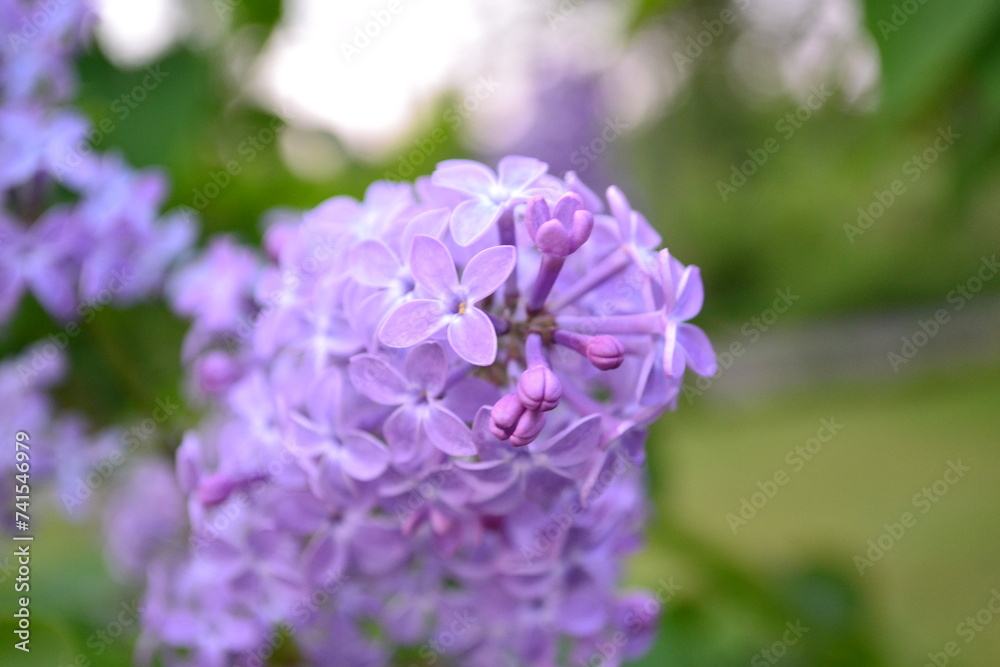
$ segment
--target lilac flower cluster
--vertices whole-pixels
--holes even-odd
[[[120,435],[116,428],[109,428],[96,435],[90,434],[88,422],[82,415],[70,412],[59,412],[48,394],[50,389],[61,381],[67,369],[66,358],[50,343],[38,343],[17,356],[0,362],[0,435],[6,443],[13,443],[19,430],[28,435],[28,471],[17,470],[14,456],[5,456],[0,463],[0,491],[8,498],[15,497],[15,486],[27,483],[34,496],[55,494],[58,498],[77,498],[78,489],[94,471],[94,464],[106,458],[114,451]],[[81,497],[73,503],[60,503],[69,515],[79,515],[89,508],[88,498]],[[9,503],[4,512],[3,530],[15,533],[13,508]],[[47,363],[38,365],[37,358],[45,358]]]
[[[44,1],[0,0],[0,34],[4,35],[5,46],[0,52],[0,326],[10,318],[24,293],[30,291],[53,317],[66,322],[95,304],[128,303],[150,295],[161,285],[166,268],[195,238],[193,222],[177,213],[160,218],[159,209],[165,197],[166,183],[162,174],[152,170],[134,171],[115,154],[97,155],[87,141],[90,123],[75,110],[59,106],[69,99],[77,86],[71,58],[88,36],[93,14],[84,0]]]
[[[157,171],[133,171],[118,155],[97,153],[88,143],[89,121],[68,105],[78,86],[73,59],[89,38],[94,16],[87,0],[0,0],[0,34],[5,42],[0,52],[0,331],[9,323],[25,293],[29,291],[54,319],[68,323],[67,328],[0,365],[0,420],[4,442],[13,442],[16,428],[31,437],[31,478],[33,493],[56,492],[59,507],[72,515],[80,513],[106,478],[123,460],[123,433],[113,426],[97,432],[80,414],[57,412],[47,393],[66,372],[65,341],[100,309],[110,304],[123,305],[151,295],[161,288],[167,268],[194,241],[194,223],[176,213],[161,218],[159,210],[165,196],[166,180]],[[3,488],[8,490],[14,479],[8,457],[3,465]]]
[[[687,321],[699,313],[703,297],[700,274],[657,247],[661,238],[616,187],[608,189],[605,202],[573,175],[557,178],[538,160],[517,156],[501,159],[497,173],[480,163],[452,159],[414,184],[377,182],[360,201],[336,196],[298,218],[284,215],[267,229],[263,257],[229,239],[218,239],[176,276],[169,288],[175,309],[194,321],[183,350],[194,390],[208,406],[203,425],[187,434],[177,454],[177,481],[186,501],[189,547],[165,549],[150,558],[140,655],[179,665],[263,665],[275,651],[296,651],[308,665],[387,665],[396,647],[412,647],[422,659],[476,666],[580,664],[602,655],[602,665],[618,664],[645,651],[656,623],[648,593],[619,591],[622,562],[638,547],[646,505],[643,474],[645,426],[675,405],[685,370],[713,374],[716,360],[705,334]]]

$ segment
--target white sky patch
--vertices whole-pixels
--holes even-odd
[[[117,66],[132,67],[151,62],[171,48],[177,40],[187,33],[189,26],[188,17],[179,0],[93,0],[98,19],[96,34],[104,51]]]
[[[400,141],[415,118],[421,116],[436,100],[441,90],[449,87],[457,63],[483,39],[481,24],[476,19],[472,5],[461,0],[363,0],[352,3],[333,3],[326,0],[294,0],[287,5],[286,15],[261,56],[256,84],[261,94],[298,124],[334,131],[351,149],[362,154],[385,153]]]

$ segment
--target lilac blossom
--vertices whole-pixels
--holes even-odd
[[[450,220],[450,228],[455,242],[462,246],[470,245],[483,236],[500,217],[502,213],[513,205],[522,201],[539,189],[548,168],[546,164],[538,160],[519,156],[508,156],[500,160],[497,174],[484,165],[470,160],[448,160],[438,165],[432,178],[435,185],[456,191],[468,197],[454,208]]]
[[[403,302],[389,313],[379,332],[380,340],[389,347],[411,347],[446,327],[448,340],[455,352],[470,364],[487,366],[495,362],[497,345],[494,325],[489,316],[477,304],[494,293],[509,276],[516,262],[516,250],[511,246],[497,246],[483,250],[467,263],[460,281],[448,248],[433,237],[419,236],[414,239],[409,262],[418,289],[428,297]]]
[[[133,450],[126,443],[135,439],[121,428],[96,426],[74,411],[59,411],[47,394],[66,373],[65,345],[103,307],[128,305],[158,293],[175,262],[189,250],[197,230],[192,219],[180,212],[160,213],[168,191],[165,176],[154,169],[133,170],[118,154],[96,152],[88,143],[90,121],[70,104],[78,86],[74,58],[89,40],[94,22],[92,3],[86,0],[0,0],[0,32],[5,42],[0,54],[0,333],[4,332],[25,295],[30,293],[62,328],[14,357],[0,360],[0,420],[5,426],[4,441],[14,442],[13,425],[30,435],[32,493],[54,494],[70,518],[78,518],[94,506],[98,488]],[[134,498],[142,485],[142,500],[109,515],[119,530],[109,540],[108,557],[123,573],[143,579],[152,556],[161,553],[169,536],[186,537],[182,510],[184,500],[163,460],[150,459],[127,466],[137,474],[123,485],[125,497]],[[13,470],[4,470],[5,485],[14,482]]]
[[[154,294],[164,285],[172,309],[192,322],[181,352],[201,420],[185,434],[170,468],[155,457],[136,461],[115,491],[116,504],[106,516],[108,558],[121,573],[145,586],[137,663],[213,667],[262,664],[276,637],[289,642],[305,664],[384,665],[403,647],[426,648],[447,662],[477,666],[554,664],[562,657],[584,661],[613,639],[624,647],[604,665],[640,655],[649,645],[655,618],[634,622],[649,595],[621,589],[624,560],[639,547],[646,507],[643,465],[646,429],[675,402],[686,372],[714,373],[714,354],[705,333],[689,322],[702,308],[703,289],[699,272],[660,250],[658,233],[615,186],[600,197],[573,172],[560,179],[536,158],[509,155],[494,169],[468,160],[448,160],[414,184],[375,182],[361,200],[336,195],[307,212],[274,211],[265,232],[264,253],[221,237],[190,259],[194,223],[183,213],[160,214],[168,184],[159,171],[131,169],[119,156],[78,150],[89,124],[65,104],[76,87],[70,56],[86,41],[92,17],[84,1],[53,3],[0,0],[0,32],[13,40],[0,57],[0,327],[29,291],[55,319],[70,320],[94,300],[122,305]],[[116,428],[95,433],[78,415],[58,415],[46,393],[62,376],[64,359],[41,345],[0,366],[0,413],[39,439],[36,473],[54,478],[63,497],[121,441]],[[57,11],[29,36],[23,28],[43,6]]]
[[[67,357],[51,342],[37,342],[16,357],[0,360],[0,435],[13,444],[19,432],[26,434],[19,441],[26,445],[30,460],[29,475],[33,493],[51,495],[70,518],[80,518],[92,509],[92,491],[86,484],[87,477],[94,474],[98,464],[107,461],[121,439],[121,433],[113,427],[95,434],[90,424],[82,415],[70,411],[59,412],[48,392],[62,382],[67,370]],[[0,487],[10,497],[14,496],[14,484],[24,484],[24,478],[18,480],[15,475],[24,473],[12,454],[0,466],[3,478]],[[4,530],[12,532],[14,515],[12,505],[4,514]]]
[[[537,160],[515,157],[501,161],[499,174],[470,161],[448,161],[410,190],[399,184],[374,184],[361,202],[339,196],[300,216],[286,216],[266,234],[266,256],[224,241],[213,244],[172,282],[173,307],[192,320],[184,355],[208,412],[202,425],[188,433],[178,455],[178,487],[185,497],[190,548],[150,555],[142,655],[172,664],[244,664],[280,625],[309,664],[386,664],[400,646],[428,646],[460,665],[552,664],[563,649],[585,661],[617,632],[626,638],[620,657],[638,655],[648,647],[655,618],[637,624],[632,610],[648,598],[644,592],[619,591],[623,559],[638,547],[645,508],[642,464],[647,426],[674,403],[686,370],[714,371],[714,356],[705,335],[688,322],[700,310],[703,294],[698,270],[653,249],[659,237],[615,187],[603,201],[574,174],[558,180]],[[168,589],[161,578],[170,572],[188,582],[215,571],[219,595],[202,600],[193,584]],[[210,633],[192,631],[210,613]],[[448,645],[435,643],[444,631],[454,635]],[[374,637],[363,630],[374,623],[383,631]],[[262,550],[261,534],[276,546]],[[329,598],[323,608],[308,601]]]
[[[419,344],[408,353],[402,374],[381,358],[368,354],[355,355],[350,361],[350,376],[359,391],[373,401],[382,405],[399,406],[385,421],[384,430],[386,441],[397,453],[397,460],[406,461],[434,447],[449,455],[466,456],[475,454],[471,431],[461,419],[441,403],[440,395],[444,392],[447,375],[447,363],[443,349],[435,342]]]
[[[174,261],[185,253],[194,240],[195,226],[189,216],[176,212],[161,216],[160,209],[166,196],[166,179],[154,170],[133,170],[118,155],[95,153],[85,142],[91,124],[76,110],[63,106],[77,88],[72,58],[88,37],[93,18],[90,3],[79,0],[55,2],[3,0],[0,4],[0,29],[7,45],[0,57],[0,203],[0,327],[9,319],[24,293],[31,292],[56,320],[68,321],[95,302],[126,305],[155,294]],[[56,201],[57,187],[70,193]]]

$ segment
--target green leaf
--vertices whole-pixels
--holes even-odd
[[[930,105],[968,72],[1000,22],[1000,3],[995,0],[964,0],[960,2],[944,2],[940,0],[865,0],[866,20],[882,56],[884,84],[883,114],[895,120],[913,115]]]

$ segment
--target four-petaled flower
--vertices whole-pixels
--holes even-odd
[[[387,442],[394,449],[396,462],[407,462],[420,453],[428,451],[427,443],[449,455],[459,456],[476,454],[471,432],[464,421],[443,405],[440,395],[444,392],[448,369],[444,351],[438,343],[429,342],[421,344],[410,351],[403,365],[403,374],[398,371],[382,357],[370,354],[355,355],[350,361],[350,376],[357,389],[373,401],[382,405],[399,406],[388,418],[383,427]]]
[[[431,237],[421,235],[414,238],[409,259],[410,270],[417,285],[427,297],[403,302],[388,314],[380,329],[379,338],[386,346],[401,348],[417,345],[447,326],[447,339],[455,352],[472,365],[487,366],[495,362],[498,346],[495,328],[489,316],[475,305],[495,292],[511,273],[516,263],[516,249],[511,246],[495,246],[479,252],[467,263],[460,281],[450,252],[443,243]]]
[[[447,160],[439,164],[432,176],[433,184],[460,192],[471,197],[456,206],[451,217],[450,227],[453,238],[460,246],[467,246],[482,237],[510,204],[520,202],[537,193],[536,183],[547,173],[548,165],[536,159],[518,156],[508,156],[499,161],[497,174],[483,164],[468,160]]]

